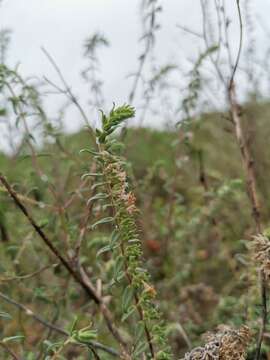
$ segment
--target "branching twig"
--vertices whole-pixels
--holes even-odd
[[[34,313],[33,311],[22,304],[17,302],[1,292],[0,293],[0,298],[10,304],[16,307],[20,310],[24,312],[27,316],[29,316],[41,324],[45,327],[66,337],[69,337],[69,333],[63,329],[47,321],[40,316]],[[91,341],[91,346],[92,346],[97,349],[102,350],[114,356],[119,356],[118,352],[114,349],[95,341]]]
[[[88,118],[84,110],[80,104],[76,97],[73,93],[70,87],[67,83],[59,67],[53,58],[46,49],[42,47],[43,52],[46,56],[58,75],[64,87],[64,91],[58,87],[59,92],[65,93],[73,104],[76,106],[80,113],[85,123],[85,124],[90,131],[92,137],[94,138],[93,131],[89,123],[89,122]]]

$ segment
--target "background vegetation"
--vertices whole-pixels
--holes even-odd
[[[138,117],[165,116],[160,105],[168,106],[164,91],[174,92],[170,80],[177,67],[171,64],[158,68],[149,78],[149,63],[155,44],[162,8],[157,0],[142,1],[143,48],[130,92],[127,97],[129,105],[114,105],[107,111],[100,111],[97,129],[92,126],[87,112],[81,105],[51,54],[43,50],[59,77],[57,85],[48,78],[37,81],[22,78],[18,69],[11,69],[5,61],[11,34],[6,30],[1,31],[1,48],[0,82],[1,92],[0,113],[7,152],[0,153],[0,343],[1,359],[191,359],[268,359],[270,355],[268,312],[268,284],[270,257],[269,197],[268,174],[270,167],[268,144],[270,129],[268,118],[269,102],[260,94],[267,78],[258,75],[268,71],[265,62],[262,67],[246,38],[252,25],[246,6],[235,0],[235,11],[238,15],[239,39],[237,47],[229,42],[230,24],[223,1],[201,1],[203,20],[202,34],[193,34],[191,29],[183,29],[192,36],[200,36],[204,48],[187,73],[187,86],[174,114],[174,124],[159,130],[142,127],[127,127],[135,114],[132,105],[142,93],[143,105],[138,111]],[[82,75],[89,85],[90,109],[103,109],[104,101],[100,77],[98,49],[110,44],[103,34],[95,33],[83,44],[88,65]],[[63,121],[72,105],[86,124],[79,133],[68,135],[63,132]],[[49,117],[43,104],[43,97],[50,88],[50,96],[62,95],[66,103],[53,118]],[[218,87],[221,106],[216,110],[204,101],[217,96]]]

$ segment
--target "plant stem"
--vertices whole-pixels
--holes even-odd
[[[246,174],[247,184],[247,191],[252,209],[252,213],[257,233],[260,234],[263,230],[259,198],[257,191],[256,176],[253,159],[247,142],[241,122],[241,112],[237,100],[234,80],[239,64],[242,50],[243,40],[243,24],[240,5],[240,0],[235,0],[236,2],[238,14],[240,31],[240,39],[236,62],[233,68],[227,91],[231,114],[231,118],[234,126],[236,138],[241,152],[243,166]],[[260,284],[261,304],[262,309],[261,312],[261,324],[257,342],[257,346],[255,360],[259,360],[260,358],[262,344],[267,322],[267,287],[265,274],[263,270],[260,270],[259,277]]]

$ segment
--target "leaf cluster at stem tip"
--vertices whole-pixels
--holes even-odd
[[[131,106],[125,104],[121,106],[116,108],[115,107],[114,105],[112,109],[107,117],[101,109],[102,119],[102,130],[96,129],[96,135],[98,139],[99,143],[105,143],[105,141],[108,135],[112,134],[119,125],[124,121],[135,116],[135,109]]]

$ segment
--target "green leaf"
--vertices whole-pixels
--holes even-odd
[[[135,308],[136,307],[132,306],[126,311],[128,312],[124,313],[121,319],[122,322],[126,321],[132,314],[135,310]]]
[[[135,333],[135,342],[137,343],[143,338],[144,332],[145,331],[143,322],[139,322],[136,326]]]
[[[140,239],[134,238],[133,239],[129,239],[128,242],[128,243],[132,244],[136,244],[141,243]]]
[[[102,186],[108,184],[108,182],[101,182],[99,183],[95,183],[91,188],[91,190],[95,190],[97,187]]]
[[[124,264],[124,259],[122,255],[119,255],[116,260],[114,266],[114,279],[117,279],[119,276],[120,271],[122,271]]]
[[[81,149],[79,153],[81,154],[84,153],[88,153],[92,155],[99,155],[99,153],[93,150],[89,149]]]
[[[111,244],[110,244],[108,245],[107,245],[103,247],[97,252],[96,257],[98,257],[102,254],[106,252],[112,251],[113,248]]]
[[[102,219],[101,219],[95,223],[91,225],[91,229],[95,229],[98,225],[109,223],[115,220],[114,219],[113,217],[107,217]]]
[[[75,316],[73,320],[70,328],[69,332],[71,335],[74,330],[78,321],[78,316]]]
[[[83,180],[88,177],[94,177],[103,176],[103,174],[101,173],[86,173],[81,176],[81,180]]]
[[[111,207],[113,207],[113,205],[108,203],[109,204],[106,204],[102,205],[102,210],[104,211]]]
[[[110,196],[104,193],[99,193],[95,195],[89,199],[88,198],[87,205],[87,206],[93,201],[105,199],[109,197]]]
[[[124,150],[123,149],[125,148],[125,145],[123,143],[117,142],[118,143],[110,144],[111,145],[107,148],[109,149],[113,152],[118,152],[116,151],[120,152]]]
[[[111,238],[111,244],[115,244],[119,239],[120,235],[119,231],[115,229],[112,233]]]
[[[81,331],[80,329],[74,337],[78,342],[84,343],[88,343],[93,340],[97,338],[97,331],[95,330],[90,330],[82,329]]]
[[[134,356],[134,358],[138,358],[141,354],[147,350],[148,346],[147,342],[145,341],[140,341],[137,345],[135,349]]]
[[[50,351],[54,351],[58,348],[62,346],[63,346],[64,342],[64,341],[57,342],[53,343],[52,342],[48,340],[44,340],[43,343],[47,347],[46,351],[48,352]]]
[[[2,318],[8,320],[12,319],[12,316],[9,314],[5,312],[1,311],[0,312],[0,318]]]
[[[131,304],[133,299],[134,294],[134,290],[133,289],[130,285],[125,288],[125,289],[122,296],[122,309],[124,313],[127,311]]]
[[[20,341],[24,339],[25,337],[22,335],[17,335],[15,336],[7,337],[3,339],[2,338],[2,342],[7,343],[5,342],[16,341]]]

